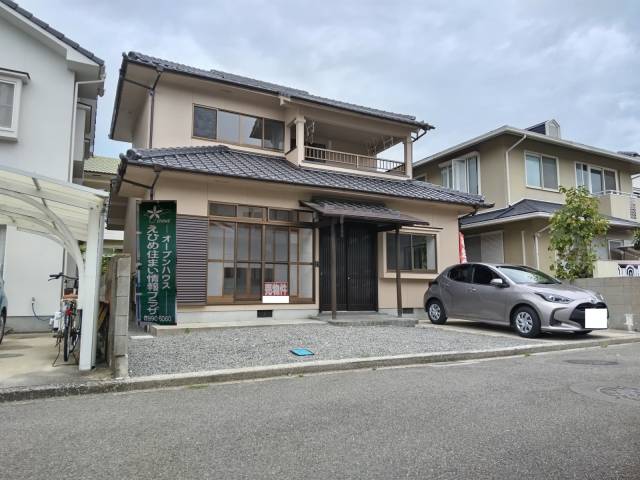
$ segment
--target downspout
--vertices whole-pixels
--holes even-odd
[[[77,113],[76,115],[77,108],[79,85],[104,84],[105,76],[102,70],[100,74],[101,78],[97,80],[81,81],[74,82],[74,88],[72,108],[72,117],[70,139],[70,155],[69,162],[68,181],[72,183],[73,177],[73,166],[75,151],[75,131],[77,119]]]
[[[152,86],[149,90],[149,94],[151,98],[150,112],[149,127],[149,141],[148,148],[153,148],[153,126],[154,122],[155,100],[155,94],[156,88],[160,78],[163,71],[162,69],[158,69],[156,78]]]
[[[534,233],[534,241],[535,253],[536,269],[540,269],[539,252],[539,238],[540,234],[549,229],[551,225],[548,225]]]
[[[525,133],[520,139],[505,151],[505,160],[506,182],[506,207],[511,206],[511,196],[510,179],[509,158],[509,154],[511,150],[512,150],[528,137]]]

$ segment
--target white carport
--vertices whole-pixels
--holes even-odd
[[[78,307],[82,309],[82,324],[79,366],[80,370],[89,370],[94,366],[96,353],[98,300],[105,209],[105,205],[108,194],[102,191],[7,167],[0,166],[0,224],[15,226],[18,230],[45,237],[61,245],[74,260],[78,267],[79,284],[78,291]],[[78,241],[86,242],[86,253],[83,259]]]

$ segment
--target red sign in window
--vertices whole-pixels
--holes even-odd
[[[288,282],[281,281],[277,282],[264,282],[264,297],[279,297],[283,296],[285,297],[289,295],[288,290]]]

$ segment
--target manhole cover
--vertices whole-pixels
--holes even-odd
[[[23,356],[23,354],[11,353],[0,353],[0,358],[7,358],[18,357]]]
[[[584,360],[580,359],[576,359],[574,360],[566,360],[565,362],[567,363],[581,365],[607,366],[614,365],[618,365],[618,362],[614,361],[596,360],[590,360],[586,359]]]
[[[608,396],[618,399],[628,400],[632,400],[640,402],[640,388],[632,387],[626,387],[619,386],[615,387],[602,387],[598,388],[599,392]]]

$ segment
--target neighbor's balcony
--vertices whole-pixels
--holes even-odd
[[[405,163],[398,161],[339,151],[305,145],[304,157],[305,161],[338,167],[371,172],[396,175],[401,176],[405,175]]]
[[[624,192],[616,190],[607,190],[602,192],[596,193],[593,195],[599,198],[599,211],[603,214],[619,218],[635,221],[639,221],[638,210],[640,203],[640,196],[634,193]]]

